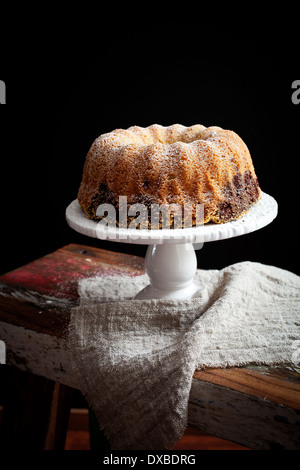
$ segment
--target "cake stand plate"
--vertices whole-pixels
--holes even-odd
[[[250,211],[238,220],[222,224],[206,224],[201,226],[184,229],[141,230],[135,229],[121,229],[117,227],[105,226],[96,221],[89,220],[76,199],[66,208],[66,219],[70,227],[80,233],[90,237],[123,243],[148,245],[145,261],[146,265],[146,271],[149,277],[150,284],[137,295],[137,299],[163,298],[168,299],[184,299],[196,296],[199,288],[193,281],[197,266],[197,260],[193,244],[201,244],[208,242],[221,240],[243,235],[260,229],[272,222],[277,217],[278,207],[274,198],[262,191],[260,200],[252,207]]]

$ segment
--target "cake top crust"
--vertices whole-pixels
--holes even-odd
[[[86,157],[82,180],[78,195],[79,202],[89,216],[94,217],[97,203],[115,201],[120,196],[127,196],[129,205],[136,202],[166,204],[174,203],[182,205],[188,202],[195,205],[201,203],[205,204],[206,220],[217,221],[221,205],[224,213],[225,204],[234,199],[238,205],[243,205],[239,201],[246,197],[245,192],[249,186],[249,177],[258,185],[250,153],[244,141],[233,131],[216,126],[206,127],[198,123],[188,127],[181,124],[175,124],[168,126],[154,124],[148,127],[132,126],[127,129],[117,129],[99,136],[93,143]]]

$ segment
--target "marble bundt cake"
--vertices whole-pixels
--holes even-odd
[[[149,216],[148,228],[151,228],[150,209],[152,204],[176,204],[182,207],[187,204],[192,208],[194,225],[196,207],[199,203],[204,205],[204,223],[223,223],[237,219],[248,210],[260,198],[260,189],[248,148],[241,138],[235,132],[217,127],[206,127],[198,124],[188,127],[178,124],[166,127],[155,124],[145,128],[133,126],[126,130],[118,129],[102,135],[95,140],[87,155],[84,167],[82,180],[78,194],[79,204],[89,218],[97,220],[97,209],[100,204],[106,203],[114,205],[118,216],[119,196],[126,196],[128,207],[137,203],[142,203],[148,208]]]

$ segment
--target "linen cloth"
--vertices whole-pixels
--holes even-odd
[[[197,270],[194,281],[200,285],[196,297],[188,300],[135,300],[134,296],[149,283],[147,275],[134,277],[120,276],[84,279],[79,281],[80,304],[72,310],[69,337],[73,352],[74,368],[82,392],[93,409],[113,449],[153,450],[170,449],[182,435],[187,424],[189,395],[194,371],[205,367],[243,366],[250,363],[271,364],[290,362],[299,358],[300,320],[300,277],[283,269],[252,262],[243,262],[218,270]]]

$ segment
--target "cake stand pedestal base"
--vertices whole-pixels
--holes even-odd
[[[196,293],[199,288],[193,281],[194,276],[197,268],[197,260],[194,248],[190,242],[185,244],[161,244],[149,245],[147,249],[145,261],[146,267],[146,271],[150,280],[150,284],[136,295],[136,299],[149,299],[153,298],[162,299],[179,299],[190,298]]]

